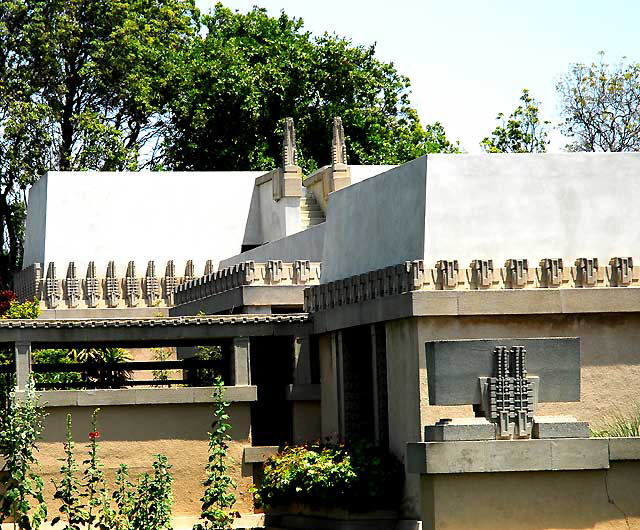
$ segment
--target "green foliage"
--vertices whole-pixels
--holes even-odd
[[[548,129],[549,121],[541,121],[539,117],[539,103],[531,97],[528,90],[524,89],[521,98],[522,104],[518,106],[507,120],[502,112],[496,118],[502,123],[495,128],[490,137],[484,138],[480,144],[485,151],[491,153],[541,153],[546,152],[546,147],[549,143],[548,136]]]
[[[88,527],[103,530],[171,530],[172,486],[173,478],[169,471],[170,467],[166,456],[157,454],[153,466],[154,472],[151,476],[147,473],[141,474],[135,487],[129,480],[127,465],[122,464],[116,473],[115,490],[111,493],[106,485],[101,463],[98,455],[100,434],[97,423],[98,408],[92,413],[92,430],[89,434],[88,457],[83,462],[84,469],[81,481],[77,476],[79,469],[74,456],[74,444],[72,434],[71,415],[67,416],[67,434],[65,446],[65,457],[61,471],[62,479],[59,484],[54,482],[56,489],[55,498],[61,500],[60,515],[52,520],[53,525],[63,520],[65,530],[82,530]]]
[[[637,110],[640,105],[640,63],[619,64],[612,66],[604,62],[604,53],[600,51],[600,61],[589,65],[581,64],[573,64],[568,72],[557,85],[557,90],[560,97],[561,112],[564,118],[561,131],[575,141],[566,147],[571,151],[640,151],[640,115]]]
[[[172,491],[173,478],[169,471],[170,467],[166,456],[158,454],[153,465],[154,472],[152,476],[146,473],[142,474],[138,482],[138,489],[133,509],[130,515],[130,528],[138,530],[171,530],[171,510],[173,502]]]
[[[315,36],[304,30],[301,19],[290,18],[283,12],[279,17],[270,17],[265,10],[257,7],[245,14],[233,11],[218,3],[210,15],[202,17],[207,33],[195,41],[185,58],[185,68],[173,81],[177,95],[171,104],[171,115],[167,141],[167,167],[184,170],[202,170],[270,169],[281,164],[281,133],[285,118],[291,116],[295,121],[300,164],[307,173],[330,162],[332,117],[342,116],[351,164],[402,163],[429,152],[455,152],[458,148],[446,139],[442,125],[438,123],[423,128],[409,100],[409,81],[397,71],[393,64],[376,59],[375,46],[355,46],[347,39],[330,34]]]
[[[222,351],[220,346],[214,346],[197,346],[195,358],[198,360],[207,361],[222,361]],[[198,368],[196,376],[197,385],[202,386],[214,386],[219,376],[219,371],[214,368]]]
[[[601,429],[592,430],[591,435],[594,437],[640,437],[640,404],[635,404],[629,412],[616,414],[605,420]]]
[[[171,355],[171,350],[164,348],[150,348],[153,353],[153,359],[159,361],[166,361],[170,359]],[[169,380],[169,370],[162,369],[160,370],[153,370],[152,374],[153,380],[161,382]]]
[[[66,427],[66,440],[64,444],[65,457],[59,473],[63,476],[59,484],[53,481],[56,491],[54,495],[54,499],[58,499],[61,504],[59,510],[62,515],[66,518],[66,523],[65,530],[81,530],[83,525],[87,518],[87,514],[83,504],[80,499],[80,490],[81,484],[77,477],[79,467],[75,459],[74,452],[75,445],[72,434],[72,421],[71,414],[68,413]],[[58,516],[52,519],[52,525],[57,524],[62,518]]]
[[[229,431],[231,427],[227,410],[229,404],[223,400],[224,383],[221,378],[217,377],[214,384],[213,396],[214,400],[214,418],[209,436],[209,453],[204,484],[205,489],[202,500],[201,518],[204,522],[194,525],[193,530],[219,530],[231,528],[234,518],[240,515],[231,511],[236,501],[236,495],[229,490],[235,489],[236,485],[228,473],[228,443],[231,438]]]
[[[11,301],[8,308],[1,317],[3,319],[35,319],[39,317],[40,313],[39,302],[37,298],[32,301],[27,300],[23,302],[16,300]]]
[[[34,364],[52,364],[56,363],[66,364],[70,364],[75,362],[70,350],[62,349],[45,349],[41,350],[34,350],[32,353],[32,360]],[[65,388],[65,384],[83,381],[80,373],[76,372],[54,372],[50,373],[33,373],[35,383],[59,384],[61,388]]]
[[[32,468],[38,464],[36,455],[37,445],[43,430],[44,409],[39,403],[35,395],[33,381],[28,384],[24,397],[18,399],[12,392],[9,408],[0,433],[0,448],[5,459],[4,472],[0,476],[0,483],[3,487],[4,493],[0,502],[0,522],[4,522],[9,517],[13,518],[15,526],[21,530],[37,530],[47,517],[47,507],[43,494],[44,484],[42,479]]]
[[[197,13],[193,0],[11,0],[0,2],[0,282],[7,285],[13,271],[19,270],[22,259],[22,245],[27,187],[48,170],[120,170],[155,164],[156,148],[163,131],[167,102],[175,96],[172,79],[179,78],[185,65],[181,57],[198,31]]]
[[[308,505],[315,507],[341,507],[353,510],[362,510],[376,508],[396,508],[399,502],[402,489],[403,471],[401,464],[391,455],[368,444],[359,443],[349,446],[320,445],[320,444],[287,447],[281,452],[267,461],[264,468],[264,477],[261,484],[255,490],[257,504],[265,506],[284,506],[294,503]]]

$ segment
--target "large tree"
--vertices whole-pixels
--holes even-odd
[[[196,170],[270,169],[280,163],[281,142],[280,133],[285,117],[294,117],[301,164],[306,172],[330,162],[331,124],[334,116],[341,116],[346,133],[350,164],[401,163],[428,152],[454,152],[458,147],[447,140],[443,127],[438,123],[423,128],[408,99],[409,82],[395,67],[376,58],[374,46],[355,46],[347,39],[329,34],[314,36],[304,30],[302,21],[283,14],[271,18],[264,9],[256,8],[244,15],[217,4],[210,15],[204,17],[206,35],[193,46],[186,78],[176,80],[183,87],[173,107],[170,133],[167,140],[167,163],[170,168]]]
[[[612,65],[605,64],[603,53],[600,60],[589,65],[581,64],[573,64],[570,70],[557,85],[564,122],[562,126],[562,132],[574,141],[566,147],[573,151],[635,151],[640,149],[640,64],[635,63]]]
[[[485,151],[491,153],[519,153],[536,152],[541,153],[546,152],[546,147],[549,143],[548,132],[549,121],[542,121],[539,116],[539,103],[529,95],[528,89],[523,89],[523,93],[520,99],[521,103],[507,119],[503,113],[499,113],[496,119],[501,123],[493,131],[490,137],[485,137],[480,144]]]
[[[198,29],[197,13],[191,0],[13,0],[0,3],[0,253],[0,282],[8,283],[13,272],[21,267],[26,188],[47,170],[111,170],[134,169],[152,162],[156,144],[161,136],[168,101],[175,96],[170,81],[183,66],[181,55],[192,43]]]

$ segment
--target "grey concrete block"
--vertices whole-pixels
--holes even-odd
[[[95,407],[113,405],[132,405],[136,403],[135,389],[100,389],[98,390],[84,390],[78,392],[77,402],[78,406],[88,406]]]
[[[552,455],[552,470],[573,470],[596,469],[609,469],[609,447],[606,439],[588,438],[580,439],[560,439],[550,440]]]
[[[38,391],[36,394],[42,404],[46,407],[61,407],[78,406],[78,396],[80,392],[76,390],[51,390],[49,391]],[[20,392],[15,394],[18,396],[24,392]]]
[[[247,386],[229,386],[225,387],[224,399],[229,402],[250,402],[257,401],[257,386],[245,385]]]
[[[564,438],[589,438],[590,432],[588,422],[578,421],[574,418],[566,416],[534,416],[533,430],[532,433],[533,438],[543,439]]]
[[[493,440],[496,436],[496,429],[495,424],[490,422],[484,418],[455,418],[444,423],[442,420],[434,425],[429,425],[425,427],[425,441],[459,441],[464,440],[468,441],[481,440]]]
[[[135,389],[135,404],[165,404],[188,403],[193,403],[194,399],[193,389],[189,388],[148,388],[140,389]]]
[[[640,460],[640,438],[608,438],[609,450],[609,457],[611,461],[620,460]]]
[[[539,402],[555,402],[580,401],[580,338],[557,338],[521,339],[504,338],[498,339],[434,341],[426,343],[427,371],[429,394],[429,404],[434,405],[449,405],[480,404],[481,398],[478,377],[492,377],[494,370],[494,349],[498,346],[524,346],[527,351],[527,364],[528,376],[540,376]]]
[[[270,457],[278,453],[281,447],[278,446],[262,446],[258,447],[248,447],[244,448],[243,460],[245,464],[257,463],[261,463],[266,461]]]
[[[609,465],[607,440],[602,439],[558,439],[554,440],[513,440],[429,442],[407,444],[407,469],[410,473],[431,474],[443,474],[489,472],[542,471],[599,469],[607,469]]]

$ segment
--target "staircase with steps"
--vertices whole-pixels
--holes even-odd
[[[310,190],[305,190],[305,195],[300,200],[300,216],[301,226],[303,230],[321,223],[326,220],[324,213]]]

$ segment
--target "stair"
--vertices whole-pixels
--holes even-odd
[[[305,190],[305,195],[300,200],[300,214],[301,226],[303,230],[321,223],[326,220],[324,213],[310,190]]]

